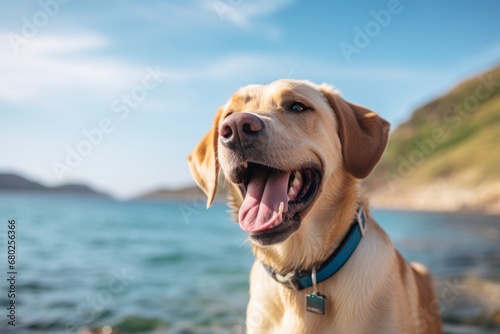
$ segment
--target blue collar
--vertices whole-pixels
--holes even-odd
[[[317,283],[324,281],[340,270],[354,252],[365,232],[365,216],[361,206],[356,212],[354,220],[344,238],[337,249],[322,263],[317,270],[316,277]],[[271,277],[278,282],[283,284],[287,287],[296,290],[301,290],[313,286],[312,277],[312,270],[294,271],[284,276],[277,273],[272,268],[265,264],[262,264]]]

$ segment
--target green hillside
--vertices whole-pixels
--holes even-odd
[[[492,193],[492,187],[500,184],[500,65],[491,70],[464,81],[447,93],[416,110],[408,121],[400,125],[392,134],[386,151],[379,164],[368,179],[364,181],[364,186],[372,193],[377,195],[377,201],[384,202],[384,197],[394,197],[389,201],[394,202],[400,195],[400,203],[404,202],[404,197],[421,196],[424,189],[439,183],[443,187],[455,190],[467,197],[466,190],[472,195],[474,191]],[[488,196],[489,203],[500,206],[500,186],[496,195]],[[391,204],[397,206],[397,202]]]

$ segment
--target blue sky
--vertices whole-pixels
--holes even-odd
[[[280,78],[306,79],[318,83],[327,82],[337,87],[348,100],[364,105],[379,113],[395,126],[405,120],[415,108],[450,89],[460,80],[500,63],[500,2],[496,1],[351,1],[234,0],[180,1],[88,1],[48,0],[19,2],[10,0],[0,3],[0,171],[18,173],[51,185],[67,182],[85,183],[123,198],[161,187],[177,187],[193,183],[185,161],[189,152],[209,128],[215,111],[240,87],[252,83],[268,83]]]

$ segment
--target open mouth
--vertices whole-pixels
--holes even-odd
[[[256,163],[250,163],[246,162],[239,167],[237,173],[242,181],[239,185],[243,195],[244,200],[239,210],[239,222],[242,229],[248,233],[253,241],[261,245],[268,245],[281,242],[285,240],[300,227],[302,217],[312,204],[320,184],[320,174],[317,168],[311,167],[306,167],[295,170],[287,171],[280,170]]]

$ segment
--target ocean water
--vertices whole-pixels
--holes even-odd
[[[7,251],[6,246],[7,220],[15,218],[17,226],[16,235],[17,241],[16,322],[15,333],[78,333],[81,329],[108,325],[122,333],[136,333],[154,330],[170,333],[208,332],[213,333],[243,333],[245,310],[248,297],[248,274],[254,258],[239,226],[231,221],[225,205],[217,204],[207,211],[201,203],[140,201],[124,202],[96,198],[52,197],[1,194],[0,202],[0,333],[10,332],[14,327],[7,325]],[[474,277],[495,284],[500,282],[500,218],[475,215],[375,210],[373,214],[379,223],[388,233],[397,247],[408,260],[422,262],[431,269],[439,284],[458,284],[453,280]],[[463,324],[487,327],[495,326],[488,318],[490,310],[477,309],[472,301],[453,314],[453,305],[444,305],[451,314],[446,318],[461,329]],[[482,318],[476,321],[469,320],[478,312]]]

